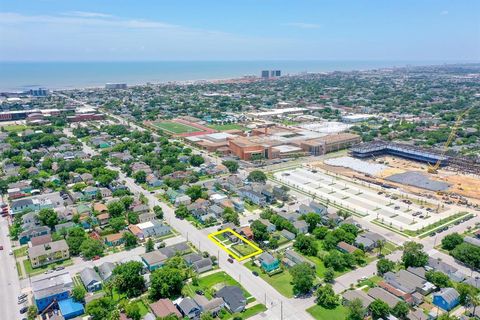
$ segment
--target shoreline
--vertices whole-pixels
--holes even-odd
[[[106,83],[126,83],[128,87],[146,86],[150,84],[155,86],[174,85],[193,85],[203,83],[208,84],[232,81],[260,81],[259,74],[261,70],[277,69],[282,71],[282,77],[297,76],[304,74],[326,74],[334,72],[363,72],[371,70],[391,70],[412,67],[430,67],[452,65],[476,65],[480,62],[473,62],[409,61],[328,61],[313,60],[311,61],[287,61],[285,65],[281,65],[283,61],[242,61],[240,67],[234,63],[226,66],[224,61],[208,62],[213,64],[204,66],[206,62],[199,61],[189,65],[181,65],[177,68],[173,68],[168,62],[153,62],[152,66],[143,70],[137,66],[147,64],[143,62],[126,62],[126,66],[119,62],[104,63],[98,69],[98,63],[82,62],[65,63],[43,62],[30,62],[24,63],[0,62],[0,66],[13,65],[10,71],[3,67],[5,78],[0,80],[0,93],[19,93],[36,88],[45,88],[52,91],[95,90],[104,89]],[[59,85],[49,85],[40,83],[60,83],[61,79],[67,79],[67,84]],[[79,64],[83,65],[90,64],[89,68],[77,68]],[[104,68],[116,64],[120,67],[113,69]],[[68,84],[72,78],[78,79],[77,83]],[[225,70],[232,69],[230,75],[225,75]],[[212,73],[211,78],[202,74]],[[13,84],[7,83],[7,79],[12,79]],[[70,68],[64,68],[64,64],[70,64]],[[274,64],[279,66],[270,67]],[[130,77],[131,81],[125,80]],[[14,84],[16,82],[25,84]],[[157,79],[162,77],[167,79]]]

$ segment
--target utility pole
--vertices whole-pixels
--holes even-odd
[[[281,320],[283,320],[283,301],[280,301],[281,313]]]

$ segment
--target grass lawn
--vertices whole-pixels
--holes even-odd
[[[241,256],[246,256],[253,253],[257,251],[256,249],[247,244],[241,243],[242,244],[238,244],[234,245],[231,247],[230,248],[240,253]]]
[[[195,290],[200,290],[204,291],[205,295],[208,299],[212,299],[214,286],[221,284],[226,286],[229,285],[233,285],[241,287],[243,291],[248,303],[255,301],[255,298],[252,297],[250,293],[245,290],[239,283],[223,271],[220,271],[198,279],[198,285],[194,286],[191,282],[185,285],[184,290],[187,295],[191,297],[195,295]]]
[[[22,131],[30,127],[26,126],[27,125],[6,125],[8,126],[3,126],[4,130],[8,132],[17,132]]]
[[[357,287],[367,286],[370,288],[375,287],[379,282],[383,280],[383,278],[379,276],[375,275],[365,280],[358,282]]]
[[[153,124],[158,128],[167,131],[171,133],[178,134],[196,132],[202,131],[201,129],[190,126],[184,124],[172,122],[160,122]]]
[[[13,253],[16,258],[20,257],[25,256],[27,255],[28,247],[29,246],[25,246],[23,247],[18,248],[14,250],[13,249]]]
[[[259,313],[266,311],[268,309],[262,304],[258,304],[244,310],[242,313],[238,313],[230,314],[222,319],[222,320],[231,319],[235,317],[240,317],[243,319],[247,319]]]
[[[316,319],[320,319],[322,320],[326,319],[331,320],[342,320],[347,319],[348,313],[347,309],[344,306],[340,305],[333,309],[327,309],[318,305],[315,305],[315,306],[308,308],[307,311],[309,313]]]
[[[146,315],[149,311],[149,308],[148,308],[143,300],[138,300],[136,303],[138,306],[140,310],[140,313],[142,317]]]
[[[237,124],[222,124],[224,125],[218,124],[214,124],[212,125],[208,125],[208,127],[213,129],[221,131],[230,130],[245,130],[245,127],[242,126]]]
[[[55,263],[54,263],[40,267],[34,269],[31,264],[30,259],[29,261],[28,259],[23,261],[26,273],[31,276],[40,274],[48,270],[49,270],[53,269],[57,267],[63,266],[65,267],[73,264],[73,260],[69,259]]]
[[[262,271],[258,266],[254,266],[249,262],[245,264],[247,268],[258,273],[260,277],[268,283],[279,292],[279,293],[288,298],[293,298],[293,288],[291,283],[292,277],[287,268],[283,270],[285,271],[270,276]]]

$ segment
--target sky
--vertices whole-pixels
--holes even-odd
[[[480,61],[480,0],[261,0],[0,0],[0,61],[144,61],[167,60],[365,60],[420,61]]]

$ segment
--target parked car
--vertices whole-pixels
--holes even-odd
[[[65,269],[65,267],[61,266],[59,267],[58,267],[54,270],[59,271]]]
[[[20,313],[23,314],[27,312],[28,311],[28,307],[24,306],[26,307],[24,307],[20,309]]]
[[[22,304],[26,302],[27,300],[28,299],[24,298],[20,300],[18,300],[18,304]]]
[[[1,244],[0,246],[0,250],[3,250],[3,246]]]
[[[228,258],[227,260],[229,263],[233,263],[234,262],[232,258]]]
[[[18,296],[18,300],[19,300],[23,299],[27,297],[27,294],[23,293],[25,294],[22,294]]]
[[[258,276],[259,275],[257,271],[252,271],[252,273],[254,276]]]
[[[204,295],[204,291],[200,290],[196,290],[195,293],[199,295]]]

